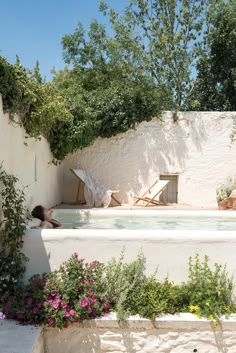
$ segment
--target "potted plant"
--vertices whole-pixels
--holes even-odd
[[[228,201],[228,194],[226,188],[227,187],[223,184],[222,184],[217,188],[216,192],[217,196],[216,197],[218,205],[218,209],[220,210],[224,210],[227,209]]]

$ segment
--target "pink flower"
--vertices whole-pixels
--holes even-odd
[[[75,313],[75,311],[74,310],[70,310],[69,313],[72,317]]]
[[[94,279],[92,283],[94,285],[96,285],[97,283]]]
[[[61,306],[64,310],[65,309],[67,308],[67,304],[66,303],[62,303]]]
[[[85,284],[89,285],[87,284],[89,284],[89,280],[87,278],[85,281]]]
[[[55,297],[57,293],[56,290],[52,290],[51,292],[51,296]]]
[[[2,298],[3,300],[7,298],[8,294],[6,291],[2,296]]]
[[[23,319],[23,313],[18,313],[17,315],[17,319]]]
[[[92,290],[88,290],[88,295],[91,296],[93,295],[93,291]]]
[[[110,308],[110,303],[108,302],[106,302],[104,306],[104,309],[107,310]]]
[[[8,310],[4,310],[5,315],[8,315],[9,313],[9,311]]]
[[[53,300],[50,296],[48,299],[49,304],[50,303],[54,302],[53,301]]]
[[[64,317],[68,317],[66,318],[70,317],[70,312],[66,312],[64,315]]]
[[[81,301],[81,305],[82,307],[86,307],[88,305],[88,301],[85,299]]]
[[[55,301],[59,303],[61,302],[61,301],[60,297],[56,297]]]
[[[34,307],[33,310],[33,314],[36,314],[38,312],[38,308],[36,307]]]
[[[32,305],[33,299],[31,298],[30,297],[27,301],[27,305],[30,306]]]
[[[48,320],[50,324],[54,324],[55,320],[53,317],[50,317]]]
[[[76,251],[74,254],[74,257],[78,257],[78,253]]]
[[[96,302],[96,298],[91,298],[91,303],[95,303]]]
[[[56,309],[59,307],[59,301],[58,303],[57,301],[53,303],[53,308]]]

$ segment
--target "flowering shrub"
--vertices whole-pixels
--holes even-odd
[[[66,262],[60,266],[59,270],[53,272],[48,275],[45,287],[45,298],[44,313],[49,325],[53,326],[62,327],[66,326],[70,323],[77,322],[98,317],[109,311],[110,305],[106,298],[103,273],[104,269],[104,265],[96,261],[89,263],[85,263],[76,253]]]
[[[86,263],[75,253],[70,259],[61,265],[59,269],[46,275],[34,275],[25,287],[16,291],[14,295],[7,292],[4,293],[1,299],[4,307],[4,314],[7,318],[16,319],[25,323],[32,323],[36,324],[45,323],[51,326],[55,326],[60,328],[65,327],[70,323],[78,322],[87,319],[92,319],[101,316],[109,311],[110,305],[104,292],[104,280],[103,275],[104,265],[96,261],[90,263]]]
[[[34,275],[23,288],[17,288],[14,294],[6,292],[2,295],[0,303],[3,309],[0,315],[0,320],[4,318],[16,319],[24,323],[30,323],[39,324],[44,323],[50,326],[62,328],[77,322],[102,316],[112,310],[116,311],[118,318],[123,319],[130,314],[139,314],[144,317],[153,319],[157,316],[164,313],[172,314],[178,312],[192,312],[198,317],[206,317],[212,321],[219,322],[221,316],[234,312],[236,308],[233,302],[233,279],[229,277],[225,267],[217,264],[211,270],[207,256],[201,263],[198,254],[194,259],[190,258],[188,281],[179,285],[174,284],[167,279],[159,282],[154,276],[146,278],[144,272],[145,259],[141,253],[136,260],[128,264],[123,262],[123,252],[118,262],[114,259],[106,265],[96,261],[87,264],[74,253],[70,259],[62,264],[58,270],[44,275]]]
[[[13,296],[10,292],[5,292],[2,296],[2,301],[4,308],[4,313],[6,317],[12,319],[16,319],[20,321],[30,323],[39,324],[43,321],[44,315],[44,288],[46,280],[46,275],[34,275],[29,281],[29,283],[23,288],[18,288]]]

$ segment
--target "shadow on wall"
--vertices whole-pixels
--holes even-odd
[[[200,152],[202,151],[202,145],[207,138],[205,127],[202,117],[195,113],[185,118],[180,114],[178,122],[174,123],[172,117],[172,113],[166,113],[162,121],[155,119],[149,122],[145,122],[138,125],[136,130],[132,130],[109,139],[97,139],[94,145],[77,152],[65,160],[64,165],[64,202],[70,202],[74,201],[76,192],[76,180],[69,172],[69,168],[78,168],[85,169],[92,175],[102,184],[108,188],[120,190],[119,196],[122,202],[132,202],[135,195],[139,195],[159,178],[159,174],[180,174],[184,172],[191,156],[191,149]]]
[[[42,230],[38,229],[29,229],[26,233],[24,240],[23,252],[29,260],[26,264],[25,280],[29,278],[35,274],[41,274],[46,273],[51,271],[50,260],[50,253],[47,253],[42,237]]]
[[[44,335],[44,341],[45,353],[62,353],[66,352],[70,353],[79,352],[93,353],[110,352],[121,352],[132,353],[137,352],[137,346],[139,351],[146,352],[161,352],[160,349],[164,349],[165,352],[179,351],[180,348],[182,352],[217,352],[221,352],[225,353],[233,346],[227,340],[228,332],[223,332],[221,328],[214,331],[210,328],[210,323],[208,329],[202,330],[203,329],[196,330],[181,327],[181,322],[171,329],[159,329],[154,327],[151,329],[142,329],[142,324],[140,328],[129,328],[129,324],[125,322],[119,324],[120,328],[102,328],[98,329],[94,323],[90,322],[89,328],[83,327],[82,328],[74,326],[61,331],[54,329],[45,330]]]

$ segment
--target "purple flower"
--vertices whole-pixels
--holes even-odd
[[[69,312],[70,316],[72,316],[76,313],[75,312],[74,310],[70,310]]]
[[[34,307],[33,310],[33,314],[36,314],[38,312],[38,308],[36,307]]]
[[[50,317],[48,320],[50,324],[54,324],[55,320],[53,317]]]
[[[5,319],[5,315],[1,312],[0,313],[0,320],[4,320]]]
[[[85,299],[81,301],[81,305],[82,307],[86,307],[88,305],[88,301]]]

